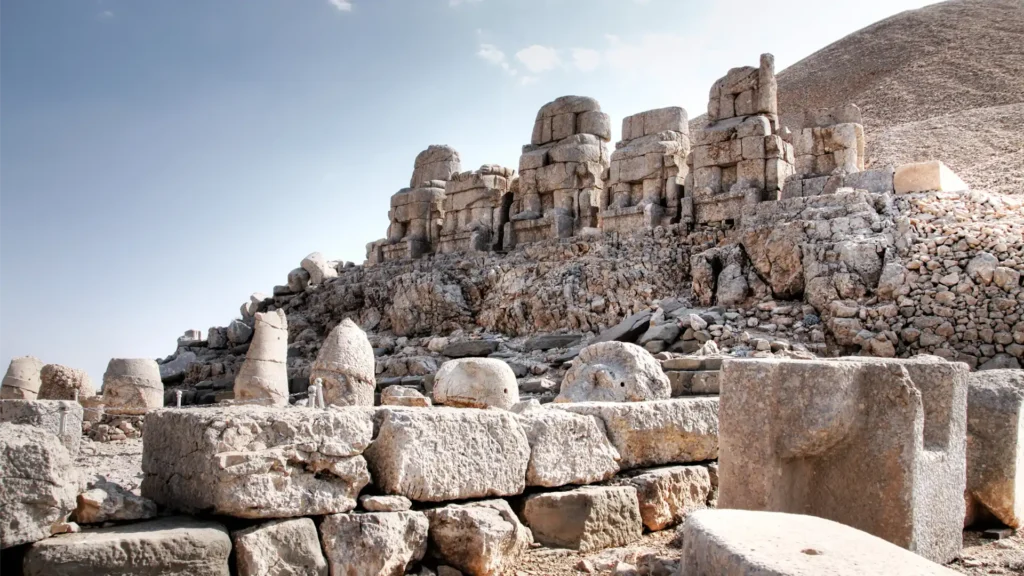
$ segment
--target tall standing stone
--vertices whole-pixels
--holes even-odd
[[[310,383],[314,384],[318,378],[322,380],[324,400],[328,404],[346,406],[354,406],[359,405],[370,406],[374,405],[375,377],[375,359],[373,348],[366,335],[351,319],[345,319],[332,330],[323,344],[310,372]]]
[[[106,412],[112,414],[144,414],[149,411],[163,406],[164,391],[159,367],[155,361],[148,359],[115,359],[110,360],[104,376],[103,396]]]
[[[1015,369],[978,371],[970,375],[967,414],[967,478],[968,522],[987,512],[1009,527],[1020,529],[1024,524],[1024,371]]]
[[[25,356],[12,359],[0,386],[0,399],[34,400],[38,395],[41,384],[40,374],[43,364],[39,359],[31,356]]]
[[[287,318],[283,310],[278,309],[271,312],[257,313],[255,317],[255,332],[244,362],[235,380],[234,389],[235,400],[251,400],[273,405],[287,405],[289,392],[287,373],[287,347],[288,339]]]

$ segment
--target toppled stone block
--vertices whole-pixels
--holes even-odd
[[[672,464],[683,464],[717,459],[719,452],[719,399],[710,397],[661,400],[630,403],[597,402],[552,404],[551,409],[561,409],[580,414],[597,416],[602,422],[612,443],[620,453],[620,466],[623,470]]]
[[[970,374],[967,406],[967,471],[968,525],[985,511],[1009,527],[1018,529],[1024,526],[1024,462],[1020,455],[1024,452],[1024,370],[989,370]]]
[[[29,549],[24,560],[25,576],[94,576],[100,574],[159,574],[163,576],[228,576],[231,541],[227,531],[217,523],[181,517],[173,517],[73,534],[65,534],[39,542]]]
[[[365,453],[376,486],[385,493],[405,496],[415,501],[439,502],[449,500],[515,495],[523,492],[530,453],[528,440],[515,415],[504,411],[445,408],[420,409],[383,407],[377,410],[379,433]]]
[[[400,512],[357,513],[332,515],[325,518],[320,527],[323,545],[333,574],[356,575],[403,575],[415,563],[422,559],[426,553],[429,522],[424,512]]]
[[[569,484],[589,484],[606,480],[618,472],[619,453],[605,435],[602,424],[596,417],[569,413],[564,411],[539,408],[526,408],[521,414],[520,421],[526,433],[531,448],[529,464],[526,475],[527,486],[557,487]]]
[[[602,342],[585,347],[573,362],[563,380],[557,402],[633,402],[669,398],[671,393],[671,387],[657,360],[647,351],[636,345],[620,342]]]
[[[710,473],[706,466],[673,466],[649,469],[623,480],[636,489],[640,513],[644,526],[651,531],[659,531],[682,522],[689,514],[708,507],[707,503],[712,493],[712,485]]]
[[[401,385],[391,385],[382,390],[381,395],[381,405],[401,406],[410,407],[428,407],[432,405],[431,400],[414,389]]]
[[[968,187],[959,176],[940,161],[929,161],[902,165],[895,168],[894,183],[895,194],[902,194],[931,191],[966,191]]]
[[[70,454],[57,437],[44,429],[9,423],[0,423],[0,549],[33,542],[50,537],[57,524],[64,522],[74,508],[79,479]]]
[[[64,400],[0,400],[0,421],[37,427],[45,430],[58,437],[73,458],[79,454],[82,434],[82,425],[84,413],[82,405],[77,402]]]
[[[321,548],[316,526],[311,518],[298,518],[296,519],[272,521],[232,533],[239,576],[328,576],[328,566]]]
[[[107,522],[118,522],[143,520],[156,517],[158,509],[155,503],[147,498],[135,495],[118,484],[101,479],[89,483],[87,490],[78,495],[76,508],[73,515],[74,521],[80,524],[99,524]]]
[[[311,385],[318,379],[322,380],[324,400],[327,404],[343,406],[372,406],[374,402],[374,392],[376,387],[375,370],[375,358],[372,345],[364,332],[350,319],[346,318],[333,329],[322,345],[316,359],[311,368],[309,379]]]
[[[445,362],[436,373],[433,388],[433,398],[436,403],[457,407],[476,408],[493,407],[508,410],[519,401],[518,383],[515,375],[509,365],[502,360],[486,358],[461,358]]]
[[[244,361],[235,379],[234,386],[234,396],[237,400],[257,402],[280,406],[287,405],[289,393],[287,374],[288,332],[286,313],[278,308],[272,312],[260,313],[255,314],[255,332]]]
[[[41,384],[40,374],[43,364],[39,359],[31,356],[25,356],[12,359],[0,385],[0,399],[34,400],[38,395]]]
[[[152,359],[120,359],[116,358],[109,361],[103,380],[103,395],[105,412],[111,414],[126,414],[133,415],[144,414],[154,409],[163,407],[164,390],[159,367]]]
[[[835,522],[813,516],[734,510],[707,510],[695,512],[688,518],[682,529],[683,550],[679,574],[702,576],[726,574],[761,574],[777,576],[799,576],[809,574],[827,574],[839,576],[857,576],[865,574],[901,574],[953,576],[957,573],[874,536]]]
[[[194,352],[188,351],[184,351],[175,354],[174,358],[170,361],[159,364],[159,372],[161,380],[166,384],[177,383],[183,381],[186,375],[189,364],[197,360],[197,356]]]
[[[517,558],[534,541],[531,532],[522,525],[505,500],[487,500],[463,505],[455,504],[426,511],[429,521],[429,540],[431,552],[439,561],[453,567],[470,576],[489,576],[501,574],[504,568],[515,565]]]
[[[635,487],[627,486],[607,487],[585,487],[568,491],[537,494],[528,497],[524,503],[523,516],[537,541],[546,545],[569,548],[585,552],[625,545],[640,539],[643,528]]]
[[[947,562],[959,555],[962,539],[967,365],[925,356],[909,360],[854,358],[839,361],[771,360],[727,360],[723,363],[720,426],[721,451],[719,507],[809,513],[861,529],[936,561]]]
[[[369,411],[358,408],[338,408],[320,409],[237,406],[228,408],[162,409],[148,415],[143,438],[143,471],[142,494],[163,506],[190,513],[207,512],[246,518],[278,518],[346,512],[355,508],[358,492],[371,481],[362,453],[370,443],[373,426]]]
[[[467,340],[459,342],[453,342],[443,347],[440,354],[453,358],[476,357],[486,356],[496,351],[498,347],[498,342],[491,340]]]
[[[86,398],[96,395],[96,389],[87,373],[83,370],[55,364],[50,364],[43,366],[40,372],[41,383],[37,399],[42,400],[75,400],[76,390],[79,398]]]
[[[338,276],[337,270],[327,261],[323,254],[317,252],[313,252],[305,257],[300,264],[301,268],[309,274],[309,282],[313,285],[320,285],[327,279],[334,278]]]

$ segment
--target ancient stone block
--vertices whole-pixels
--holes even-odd
[[[393,385],[387,387],[381,391],[380,400],[381,405],[401,406],[412,407],[428,407],[432,405],[431,400],[416,390],[402,385]]]
[[[272,312],[259,313],[255,314],[255,331],[245,359],[235,379],[234,386],[235,398],[274,405],[287,405],[289,392],[287,374],[288,333],[286,313],[278,308]]]
[[[671,466],[642,471],[642,473],[629,477],[626,481],[636,489],[640,513],[644,526],[650,531],[659,531],[679,523],[691,513],[705,508],[712,491],[711,479],[707,466]]]
[[[895,169],[894,180],[894,189],[896,194],[903,194],[930,191],[963,191],[968,189],[967,185],[961,180],[959,176],[940,161],[930,161],[901,165]]]
[[[562,411],[537,408],[521,412],[520,421],[526,433],[531,448],[529,464],[526,474],[526,482],[528,486],[556,487],[568,484],[590,484],[608,479],[618,471],[619,453],[605,435],[602,424],[596,417],[574,414]]]
[[[671,392],[671,387],[659,364],[650,353],[637,345],[621,342],[601,342],[585,347],[573,362],[565,376],[556,402],[578,402],[597,401],[630,402],[668,398]]]
[[[112,414],[144,414],[151,410],[163,407],[163,398],[164,390],[159,368],[155,361],[148,359],[115,359],[109,361],[103,380],[103,397],[106,412]]]
[[[158,512],[156,504],[147,498],[135,495],[118,484],[101,479],[89,483],[87,490],[78,495],[76,507],[73,514],[73,520],[80,524],[99,524],[107,522],[118,522],[143,520],[156,517]]]
[[[967,405],[967,479],[968,523],[987,512],[1009,527],[1018,529],[1024,526],[1024,434],[1024,370],[987,370],[972,373],[969,378],[969,393]]]
[[[228,576],[231,541],[226,530],[217,523],[181,517],[171,517],[135,524],[125,525],[72,534],[65,534],[39,542],[31,547],[26,554],[24,564],[25,576],[48,576],[59,574],[66,576],[93,576],[101,574],[159,574],[163,576]]]
[[[296,518],[298,519],[272,521],[232,533],[239,576],[328,576],[328,567],[321,548],[316,526],[310,518]]]
[[[431,553],[442,563],[456,568],[465,574],[473,576],[489,576],[501,574],[504,568],[515,565],[520,554],[534,542],[531,532],[522,525],[505,500],[486,500],[467,504],[454,504],[426,511],[430,523],[429,538]]]
[[[73,458],[78,456],[81,442],[84,411],[82,405],[73,401],[43,400],[0,400],[0,421],[37,427],[47,431],[58,437]]]
[[[720,421],[721,456],[719,507],[804,512],[835,520],[866,531],[941,563],[958,556],[961,544],[967,365],[942,361],[932,356],[909,360],[853,359],[841,361],[727,360],[723,363]]]
[[[304,408],[238,406],[229,408],[165,409],[147,415],[144,433],[142,494],[163,506],[191,513],[205,511],[245,518],[278,518],[346,512],[355,507],[357,494],[370,480],[364,458],[360,455],[369,444],[373,427],[369,412],[359,408],[331,408],[327,410]]]
[[[421,512],[398,512],[355,513],[331,515],[326,517],[320,526],[323,544],[332,574],[357,575],[403,575],[415,563],[422,559],[426,553],[428,530],[428,518]]]
[[[631,486],[610,486],[606,487],[585,487],[563,492],[549,492],[529,496],[524,503],[522,515],[537,541],[548,546],[571,548],[584,552],[625,545],[640,539],[643,527],[635,489]]]
[[[84,398],[96,395],[96,390],[88,374],[83,370],[55,364],[46,364],[40,371],[41,384],[37,398],[41,400],[75,400],[77,391],[78,398]]]
[[[309,282],[313,285],[320,285],[327,279],[334,278],[338,275],[337,270],[329,263],[324,255],[319,252],[313,252],[305,257],[301,262],[301,268],[307,272],[309,276]],[[256,311],[251,311],[250,316],[254,315]]]
[[[458,152],[452,147],[445,145],[431,145],[426,149],[418,154],[414,163],[414,170],[410,182],[410,188],[417,188],[429,181],[447,181],[455,174],[461,171],[461,164]]]
[[[502,360],[487,358],[463,358],[446,361],[437,372],[434,380],[433,397],[435,403],[458,407],[477,408],[495,407],[506,410],[519,401],[518,385],[512,369]]]
[[[718,398],[707,397],[663,400],[627,403],[607,402],[596,402],[552,404],[551,407],[576,413],[596,416],[600,418],[612,443],[620,453],[620,466],[623,470],[669,464],[682,464],[718,459]]]
[[[378,409],[379,433],[365,453],[375,484],[385,493],[405,496],[415,501],[438,502],[448,500],[514,495],[523,492],[530,455],[529,442],[515,415],[504,411],[445,408],[418,409],[382,407]]]
[[[319,378],[323,386],[324,403],[341,406],[373,405],[376,385],[375,372],[375,359],[373,348],[364,332],[350,319],[345,319],[334,327],[322,345],[316,359],[311,367],[309,381],[312,386]]]
[[[0,385],[0,399],[35,400],[39,392],[41,384],[40,374],[43,364],[39,359],[31,356],[25,356],[12,359]]]
[[[861,189],[878,194],[891,194],[894,190],[893,186],[894,182],[894,168],[890,166],[881,168],[861,171],[847,174],[844,179],[844,186],[856,189]]]

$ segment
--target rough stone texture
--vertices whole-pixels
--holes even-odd
[[[234,399],[244,401],[251,401],[273,405],[287,405],[289,391],[287,373],[288,333],[287,317],[283,310],[278,309],[272,312],[260,313],[255,314],[255,332],[243,363],[234,381]]]
[[[314,384],[317,378],[322,379],[324,400],[327,404],[340,406],[373,405],[376,384],[375,375],[375,360],[372,346],[365,333],[350,319],[345,319],[334,328],[322,345],[316,360],[312,365],[309,378],[310,384]]]
[[[81,442],[83,417],[84,413],[83,408],[79,403],[71,401],[41,400],[0,400],[0,421],[37,427],[45,430],[58,437],[73,458],[78,456]]]
[[[894,179],[894,186],[896,194],[902,194],[931,191],[952,192],[968,190],[968,186],[961,180],[959,176],[940,161],[930,161],[901,165],[896,168]]]
[[[570,548],[585,552],[626,545],[641,538],[643,528],[636,489],[630,486],[609,487],[585,487],[568,491],[537,494],[527,497],[523,507],[523,516],[537,541],[549,546]]]
[[[411,509],[412,504],[410,500],[402,496],[381,496],[365,495],[360,497],[360,505],[366,510],[372,512],[393,512],[406,511]]]
[[[323,547],[326,551],[332,574],[351,576],[402,576],[412,564],[422,559],[426,552],[429,523],[423,512],[381,512],[328,515],[320,526]]]
[[[453,567],[470,576],[489,576],[501,574],[504,568],[516,565],[517,558],[534,541],[530,531],[523,526],[505,500],[486,500],[463,505],[455,504],[427,511],[430,525],[429,540],[431,553],[442,563]]]
[[[501,248],[503,229],[508,220],[507,206],[511,201],[511,187],[515,170],[495,165],[484,165],[478,171],[454,174],[445,186],[443,222],[437,249],[440,253],[467,251],[486,252]]]
[[[380,404],[385,405],[415,407],[429,407],[433,404],[430,399],[413,389],[400,385],[392,385],[382,390]]]
[[[41,383],[38,396],[39,400],[74,400],[76,390],[80,399],[96,395],[96,390],[87,373],[83,370],[55,364],[46,364],[40,371]]]
[[[938,562],[949,562],[960,553],[963,516],[967,366],[931,357],[910,360],[854,359],[837,361],[765,360],[726,360],[722,367],[720,488],[719,507],[808,513],[841,522],[878,536]]]
[[[73,534],[65,534],[36,543],[26,553],[24,564],[25,576],[92,576],[99,575],[122,576],[158,574],[162,576],[229,576],[228,560],[231,550],[231,540],[226,530],[217,523],[181,517],[173,517]]]
[[[277,518],[347,512],[355,507],[357,494],[370,480],[365,461],[361,454],[370,443],[373,425],[369,413],[362,408],[337,408],[321,409],[237,406],[228,408],[184,409],[165,409],[150,414],[147,418],[143,439],[143,469],[142,494],[161,505],[190,513],[206,511],[245,518]]]
[[[590,484],[608,479],[618,471],[619,453],[606,437],[602,422],[594,416],[579,415],[557,410],[534,408],[521,412],[520,422],[526,433],[531,451],[526,476],[527,486],[557,487],[568,484]]]
[[[305,257],[300,264],[301,268],[307,272],[309,276],[309,282],[313,285],[320,285],[326,280],[332,278],[337,277],[337,271],[327,260],[324,255],[318,252],[313,252]]]
[[[416,501],[439,502],[449,500],[515,495],[523,492],[530,453],[528,440],[515,415],[504,411],[445,408],[420,409],[381,407],[375,417],[379,422],[379,433],[365,453],[376,486],[385,493],[401,495]]]
[[[0,399],[11,399],[34,400],[38,395],[41,384],[40,372],[43,366],[40,360],[31,356],[23,356],[12,359],[0,385]]]
[[[414,163],[414,170],[410,180],[410,188],[416,188],[426,182],[435,181],[446,181],[450,179],[461,170],[461,164],[458,152],[450,146],[444,145],[432,145],[418,154]]]
[[[312,519],[306,518],[272,521],[232,533],[232,537],[239,576],[328,576],[328,566],[321,549],[317,528]]]
[[[844,525],[818,517],[770,512],[758,512],[735,510],[706,510],[696,512],[688,518],[682,529],[683,550],[679,574],[706,576],[726,574],[756,574],[766,576],[798,576],[814,574],[825,574],[837,576],[859,576],[867,574],[901,574],[953,576],[959,574],[876,537]]]
[[[562,383],[561,390],[556,402],[634,402],[670,398],[671,386],[658,361],[648,352],[637,345],[620,342],[602,342],[585,347],[573,362]]]
[[[512,369],[502,360],[486,358],[461,358],[445,362],[437,372],[434,381],[433,398],[436,403],[451,406],[473,408],[485,408],[492,407],[508,410],[519,401],[518,383]]]
[[[693,512],[706,508],[712,493],[711,476],[706,466],[671,466],[646,470],[627,479],[628,483],[636,488],[640,513],[644,526],[651,531],[659,531],[678,524]]]
[[[74,521],[80,524],[99,524],[107,522],[118,522],[143,520],[157,517],[157,506],[153,501],[134,494],[118,484],[102,479],[89,483],[87,490],[77,496],[77,506],[73,515]]]
[[[1024,526],[1024,370],[989,370],[970,374],[967,408],[967,475],[968,525],[982,513],[978,506],[1007,526],[1018,529]]]
[[[631,403],[617,403],[605,402],[556,404],[551,407],[580,414],[596,416],[601,420],[612,443],[620,454],[620,466],[623,470],[669,464],[683,464],[717,459],[719,452],[719,399],[707,397],[676,399]]]
[[[50,536],[56,524],[63,522],[74,508],[79,479],[70,455],[57,436],[39,428],[9,423],[0,423],[0,549],[37,541]]]
[[[151,410],[163,407],[164,390],[159,367],[155,361],[148,359],[115,359],[110,360],[103,378],[103,398],[106,412],[113,414],[144,414]]]

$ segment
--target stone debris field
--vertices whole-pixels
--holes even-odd
[[[81,370],[24,357],[13,359],[0,387],[0,560],[3,574],[54,575],[297,576],[599,574],[650,576],[744,574],[1024,574],[1024,543],[1015,533],[1024,519],[1024,196],[972,190],[940,159],[896,166],[871,165],[858,106],[805,110],[785,126],[780,119],[774,57],[764,53],[755,66],[734,67],[712,85],[699,131],[681,106],[642,111],[622,119],[621,141],[611,144],[612,119],[592,97],[564,96],[541,106],[517,168],[489,165],[465,172],[455,148],[433,145],[415,157],[410,185],[391,196],[387,236],[369,243],[361,266],[311,253],[269,294],[254,293],[229,325],[186,331],[167,359],[111,359],[100,388]]]

